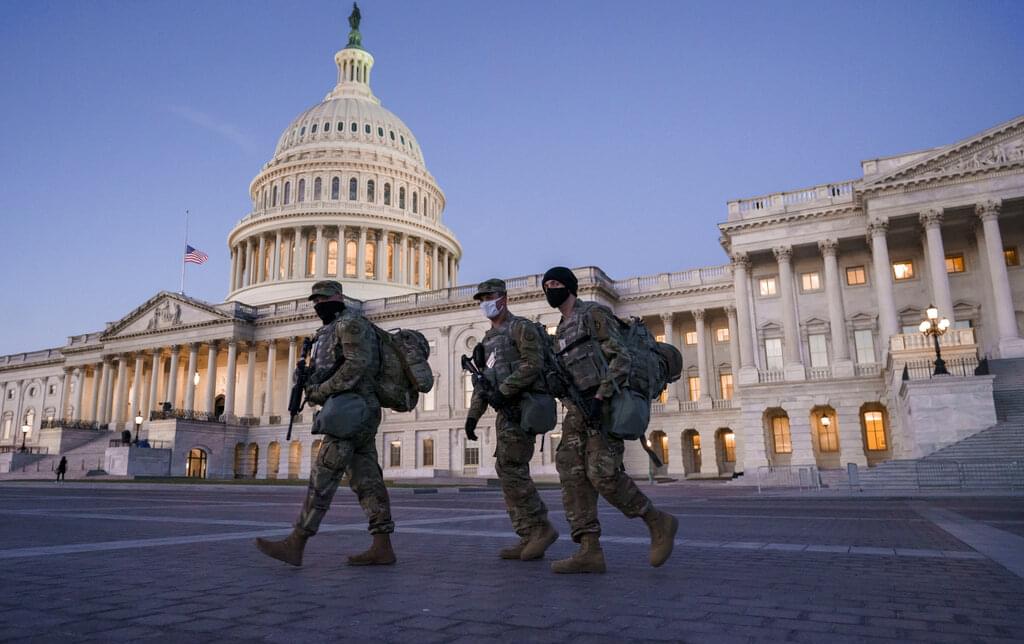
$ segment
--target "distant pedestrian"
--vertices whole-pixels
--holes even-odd
[[[61,481],[65,480],[65,475],[67,468],[67,460],[65,456],[62,456],[57,468],[57,481]]]

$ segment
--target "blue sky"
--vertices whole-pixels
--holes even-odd
[[[362,5],[364,46],[375,55],[374,92],[415,131],[430,169],[448,196],[445,220],[465,246],[460,281],[541,272],[552,264],[599,265],[615,278],[725,263],[715,224],[725,220],[727,200],[855,177],[861,160],[950,143],[1023,113],[1024,2],[601,2],[594,0],[547,2],[367,0]],[[0,158],[4,252],[0,254],[0,355],[62,345],[68,335],[101,329],[161,290],[178,290],[184,209],[192,210],[191,243],[211,255],[207,265],[189,268],[188,294],[213,302],[223,301],[228,283],[227,233],[249,209],[247,188],[292,118],[321,99],[334,83],[333,53],[345,44],[350,3],[334,1],[51,2],[0,0],[0,121],[6,130]]]

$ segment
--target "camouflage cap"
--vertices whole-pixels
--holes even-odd
[[[473,297],[474,300],[478,300],[484,295],[493,293],[497,293],[502,295],[506,294],[506,285],[503,280],[496,278],[491,278],[479,284],[476,292]]]
[[[312,287],[311,294],[308,299],[311,299],[316,296],[330,297],[335,296],[341,296],[343,293],[343,288],[341,283],[333,280],[323,280],[315,283]]]

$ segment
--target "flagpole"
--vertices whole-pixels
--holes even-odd
[[[188,241],[188,222],[189,210],[185,209],[185,224],[184,245],[179,256],[179,260],[181,263],[181,271],[180,294],[184,296],[185,290],[185,283],[186,263],[184,260],[184,256]]]

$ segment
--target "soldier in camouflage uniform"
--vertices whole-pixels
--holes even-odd
[[[482,386],[475,387],[465,425],[466,437],[476,441],[475,427],[489,404],[497,411],[496,469],[512,525],[520,540],[518,544],[501,550],[499,554],[502,559],[533,560],[542,558],[546,549],[557,540],[558,534],[548,520],[547,509],[531,479],[529,463],[535,450],[535,437],[520,428],[517,401],[522,393],[529,391],[543,392],[541,343],[548,340],[541,337],[535,325],[524,318],[512,315],[507,308],[506,284],[501,279],[489,279],[479,285],[474,299],[481,302],[481,308],[492,325],[482,340],[486,365],[482,370],[490,385],[489,390]]]
[[[257,539],[257,546],[264,554],[296,566],[301,565],[303,552],[307,539],[316,533],[344,474],[350,473],[350,485],[369,520],[369,529],[374,541],[368,551],[348,558],[349,565],[388,565],[396,561],[389,538],[395,527],[391,517],[389,498],[378,462],[375,440],[376,431],[381,419],[381,409],[374,390],[374,379],[380,368],[377,341],[373,328],[363,316],[345,306],[340,283],[328,280],[314,283],[310,298],[324,325],[317,331],[311,357],[311,374],[305,390],[305,400],[312,405],[323,405],[328,398],[336,394],[354,392],[364,398],[370,410],[371,427],[350,438],[341,439],[326,433],[311,471],[307,495],[291,535],[278,542]]]
[[[629,518],[642,517],[649,529],[651,537],[650,564],[656,567],[662,565],[671,554],[678,525],[676,517],[656,509],[651,501],[625,472],[623,465],[624,441],[601,432],[600,423],[608,402],[619,388],[626,386],[631,362],[616,319],[610,309],[597,303],[577,300],[578,280],[569,268],[555,266],[544,275],[542,284],[548,304],[560,310],[562,317],[557,329],[554,347],[559,361],[571,380],[567,385],[576,389],[580,405],[566,398],[567,413],[562,423],[562,437],[556,453],[556,465],[562,486],[563,501],[573,540],[581,545],[580,550],[570,558],[554,562],[551,569],[557,573],[604,573],[606,566],[599,540],[601,530],[597,510],[598,493]]]

